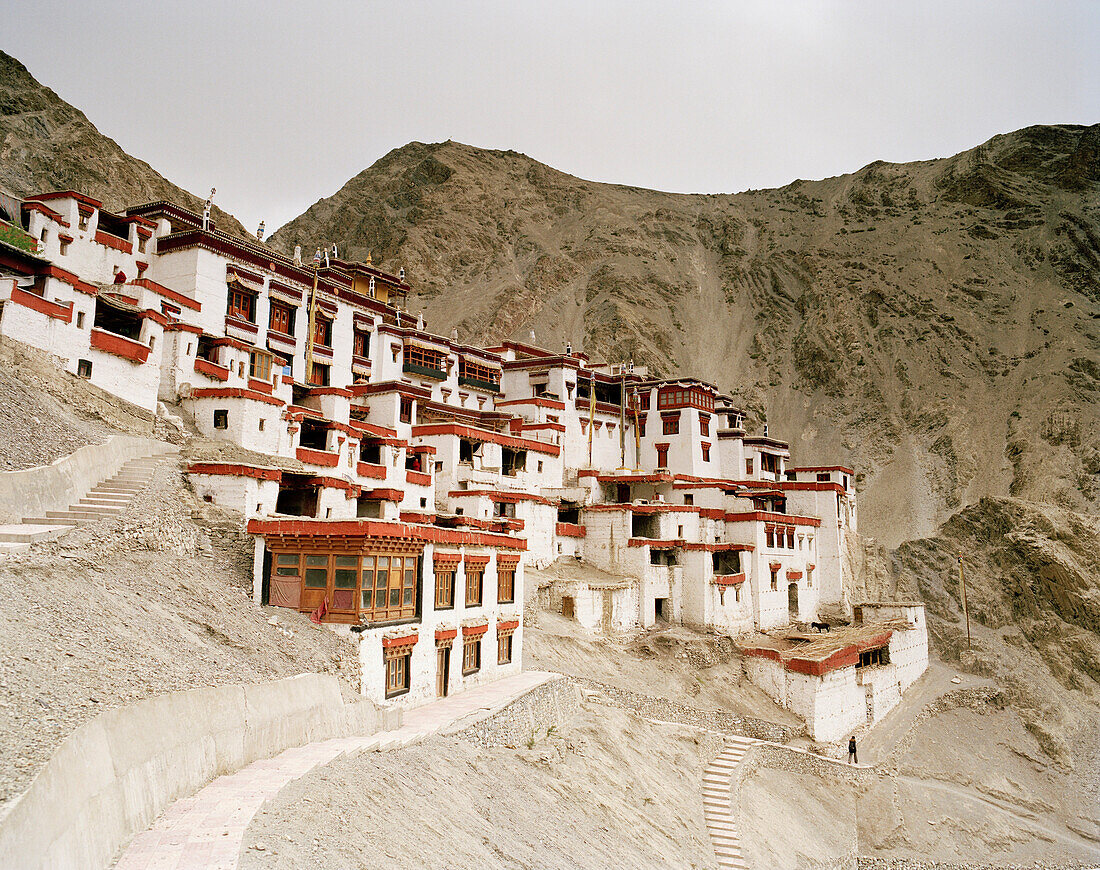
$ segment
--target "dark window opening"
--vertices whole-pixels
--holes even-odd
[[[84,378],[90,378],[92,374],[92,362],[85,359],[79,359],[77,365],[77,375]]]
[[[367,518],[380,518],[383,516],[382,505],[382,501],[361,496],[357,499],[356,512],[356,517]]]
[[[481,456],[482,447],[482,443],[466,439],[460,439],[459,448],[459,462],[462,463],[472,464],[475,456]]]
[[[215,429],[221,429],[223,430],[228,428],[228,410],[220,409],[213,412],[213,425]]]
[[[860,659],[857,668],[862,668],[890,664],[889,651],[887,647],[877,649],[869,650],[860,653]]]
[[[276,513],[287,515],[312,517],[316,516],[318,508],[318,487],[308,482],[309,476],[283,472],[276,504]]]
[[[124,220],[119,217],[102,210],[99,212],[99,218],[97,226],[97,230],[128,241],[129,237],[129,224]]]
[[[215,338],[203,335],[198,337],[196,357],[218,365],[219,348],[214,344]]]
[[[287,335],[293,335],[296,309],[276,302],[271,302],[269,322],[269,329],[276,332]]]
[[[631,536],[637,538],[649,538],[654,539],[659,537],[659,516],[652,514],[642,514],[632,513],[631,518]]]
[[[728,575],[740,573],[741,570],[739,553],[735,551],[720,551],[712,553],[712,563],[713,573],[717,575]]]
[[[139,340],[142,323],[142,318],[137,314],[115,308],[108,304],[101,304],[101,300],[97,300],[94,322],[95,328],[128,338],[135,341]]]
[[[820,472],[816,474],[816,480],[819,482],[828,482],[832,479],[830,473],[826,472]]]
[[[309,419],[303,419],[299,442],[299,446],[315,450],[326,450],[329,429],[323,424]]]
[[[314,362],[311,367],[311,376],[310,381],[314,386],[330,386],[330,366]]]
[[[574,506],[567,507],[563,506],[558,508],[557,519],[558,523],[579,524],[580,511],[578,507]]]
[[[526,464],[527,450],[516,450],[504,447],[502,449],[502,469],[504,474],[510,476],[514,476],[519,472],[526,470]]]
[[[425,470],[423,466],[423,458],[422,454],[416,453],[407,453],[405,463],[406,470],[417,472],[424,472]]]
[[[331,348],[332,328],[331,330],[332,322],[326,318],[318,317],[315,322],[314,335],[314,344],[322,347]]]
[[[668,598],[656,598],[654,601],[654,612],[655,620],[659,622],[667,622],[671,613],[670,603]]]
[[[378,465],[382,463],[380,442],[373,440],[365,440],[360,443],[359,459],[361,462]]]
[[[561,603],[561,613],[563,617],[571,619],[575,618],[575,599],[571,596],[562,596]]]
[[[506,502],[494,502],[493,515],[497,517],[514,518],[516,505],[514,503]]]
[[[413,407],[413,398],[402,396],[400,399],[400,405],[399,416],[400,422],[409,423],[412,421]]]

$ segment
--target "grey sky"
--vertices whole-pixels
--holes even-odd
[[[128,151],[199,196],[216,186],[218,203],[253,229],[262,216],[271,232],[395,147],[413,141],[459,140],[477,146],[517,150],[580,177],[683,192],[730,192],[849,172],[875,159],[903,161],[950,155],[1000,133],[1037,123],[1094,123],[1100,119],[1100,2],[696,2],[357,2],[245,2],[131,3],[41,0],[8,6],[0,45]]]

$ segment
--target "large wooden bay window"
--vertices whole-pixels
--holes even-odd
[[[330,552],[275,552],[273,563],[274,578],[284,583],[296,576],[300,578],[301,586],[298,610],[305,612],[315,611],[322,603],[327,602],[328,622],[385,622],[412,619],[417,616],[419,567],[418,554],[410,552],[410,547],[396,547],[397,552]]]

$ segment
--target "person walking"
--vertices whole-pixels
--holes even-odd
[[[849,740],[848,749],[848,763],[853,763],[858,764],[856,740],[853,735]]]

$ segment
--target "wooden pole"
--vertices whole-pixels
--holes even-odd
[[[305,378],[307,389],[313,382],[313,365],[312,354],[316,321],[316,311],[318,290],[319,260],[314,261],[314,277],[313,288],[310,300],[306,345]]]
[[[621,456],[620,469],[627,470],[625,459],[625,425],[626,419],[625,406],[625,394],[626,388],[625,371],[621,371],[620,376],[620,418],[619,422],[620,440],[620,450]]]
[[[962,604],[966,625],[968,649],[971,649],[971,635],[968,610],[962,555],[958,555],[958,565]]]

